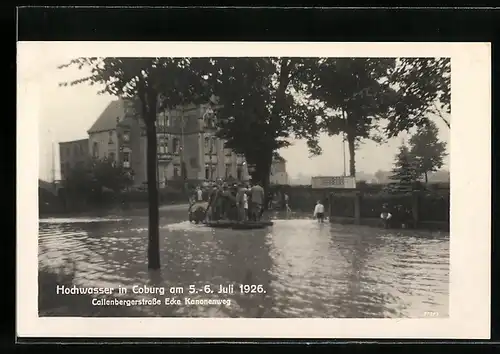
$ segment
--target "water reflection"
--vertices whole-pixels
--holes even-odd
[[[102,286],[131,288],[135,285],[182,287],[185,294],[169,293],[162,296],[129,292],[120,296],[130,298],[158,298],[225,299],[231,300],[231,306],[221,304],[178,306],[144,306],[134,309],[147,316],[260,317],[326,317],[349,318],[384,317],[422,317],[425,311],[438,312],[441,317],[448,316],[449,239],[447,234],[406,230],[397,233],[362,226],[322,224],[310,219],[275,219],[274,227],[263,230],[243,230],[211,229],[170,217],[161,217],[161,271],[147,271],[147,216],[135,216],[130,218],[76,220],[44,220],[39,226],[39,262],[52,268],[71,259],[76,265],[76,282],[82,286]],[[202,290],[207,286],[214,290],[233,284],[234,294],[207,294]],[[261,286],[266,291],[250,294],[239,294],[240,284]],[[74,309],[82,316],[89,316],[86,309]],[[126,308],[121,316],[129,316]],[[190,287],[198,290],[189,294]]]

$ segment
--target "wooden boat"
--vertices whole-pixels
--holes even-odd
[[[243,221],[245,222],[226,220],[220,220],[218,221],[209,221],[205,223],[205,225],[213,228],[242,229],[248,230],[251,229],[263,229],[274,224],[270,221],[262,221],[258,222],[250,221]]]

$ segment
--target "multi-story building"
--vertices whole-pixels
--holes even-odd
[[[230,176],[243,180],[248,179],[248,171],[243,157],[237,155],[229,149],[224,149],[224,142],[215,136],[215,131],[213,121],[213,105],[205,105],[189,105],[172,110],[167,110],[158,114],[157,121],[157,154],[158,159],[157,174],[160,187],[170,180],[180,180],[185,178],[189,180],[211,180]],[[109,105],[89,130],[89,148],[93,158],[108,158],[119,163],[133,171],[135,185],[141,185],[147,182],[146,165],[147,158],[146,154],[147,148],[146,128],[144,122],[136,117],[132,100],[116,100]]]
[[[281,185],[285,185],[289,184],[289,178],[288,174],[286,170],[286,160],[283,158],[274,158],[271,166],[270,181],[271,184]]]
[[[64,142],[59,143],[60,157],[60,167],[61,179],[64,180],[68,177],[71,169],[76,167],[83,166],[88,163],[89,159],[89,139],[81,139],[79,140]]]

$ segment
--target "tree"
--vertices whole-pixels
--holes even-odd
[[[351,176],[355,176],[355,151],[359,143],[364,139],[371,139],[381,143],[386,138],[391,138],[416,126],[421,126],[427,122],[429,113],[438,114],[449,125],[440,111],[450,112],[450,59],[430,58],[323,58],[315,62],[310,60],[310,66],[304,72],[305,77],[302,81],[310,98],[318,101],[322,111],[322,130],[331,135],[344,134],[348,143],[350,158],[349,164]],[[381,136],[377,131],[383,127],[378,123],[387,118],[388,122]]]
[[[374,130],[378,127],[378,122],[381,117],[389,113],[389,102],[388,98],[392,91],[385,83],[388,79],[388,74],[396,64],[395,59],[349,58],[327,58],[311,63],[305,75],[305,85],[310,98],[320,102],[319,106],[322,108],[322,127],[330,136],[342,134],[347,140],[350,158],[349,163],[349,176],[355,176],[355,151],[362,139],[371,139],[380,141],[380,137],[373,134]]]
[[[416,133],[409,139],[410,149],[410,153],[416,160],[418,172],[424,175],[426,184],[428,181],[428,173],[436,171],[443,166],[443,159],[446,155],[446,143],[438,140],[438,129],[435,123],[431,121],[427,121],[423,126],[419,127]]]
[[[75,197],[77,198],[88,195],[92,190],[93,186],[92,182],[93,178],[91,170],[87,166],[77,165],[68,171],[68,174],[64,180],[63,183],[66,193],[68,197]]]
[[[269,184],[269,176],[273,157],[278,150],[289,145],[288,137],[307,138],[310,151],[317,155],[320,151],[317,142],[318,130],[316,129],[314,108],[295,94],[296,88],[300,88],[299,73],[304,67],[304,59],[276,58],[212,58],[203,71],[207,78],[211,92],[218,97],[220,107],[217,111],[217,135],[226,141],[225,146],[245,156],[248,164],[256,166],[252,173],[252,180],[262,183],[265,190]]]
[[[442,113],[443,111],[449,114],[451,110],[451,65],[450,58],[400,58],[390,75],[389,79],[389,83],[394,90],[391,99],[391,112],[388,117],[389,123],[386,128],[387,137],[394,137],[403,131],[407,131],[415,126],[420,127],[426,124],[431,113],[438,115],[449,128],[451,123],[446,119]]]
[[[400,146],[392,172],[393,173],[390,179],[397,182],[398,185],[397,190],[400,191],[410,191],[418,180],[419,175],[418,168],[415,161],[413,157],[410,153],[409,149],[404,143]]]
[[[60,68],[75,66],[81,69],[86,68],[90,69],[90,75],[69,83],[62,83],[63,86],[87,83],[91,85],[99,85],[103,88],[99,93],[107,93],[122,98],[133,99],[137,116],[145,122],[147,141],[147,169],[148,191],[149,217],[148,229],[149,233],[148,242],[148,269],[160,269],[159,242],[159,201],[156,170],[157,163],[157,145],[156,122],[158,110],[170,109],[188,102],[195,102],[202,98],[202,87],[203,81],[189,68],[193,60],[182,58],[94,58],[80,58],[72,60],[68,63],[60,66]]]

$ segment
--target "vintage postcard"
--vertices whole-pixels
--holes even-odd
[[[490,336],[490,43],[96,42],[18,42],[17,333],[19,337],[62,337],[345,338],[484,339]]]

